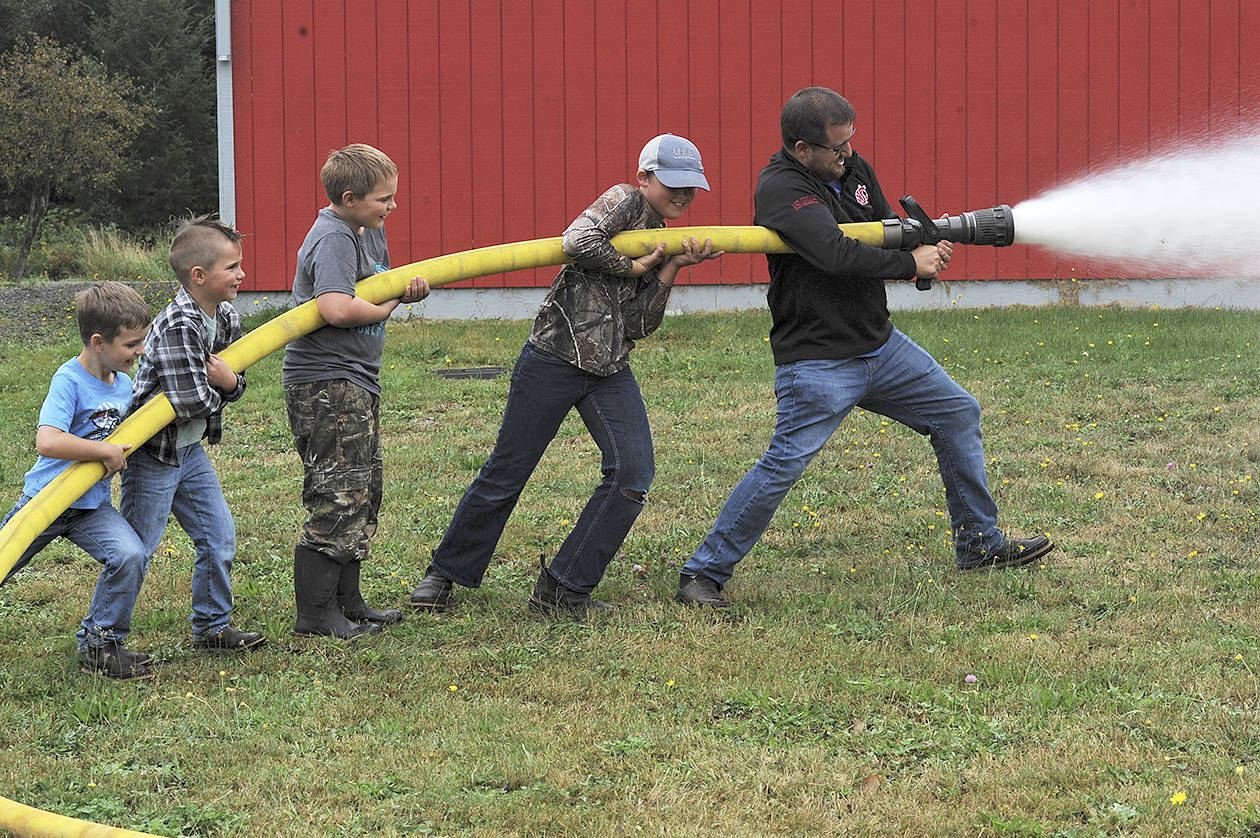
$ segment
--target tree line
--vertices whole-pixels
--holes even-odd
[[[128,231],[149,230],[189,211],[206,212],[218,207],[214,0],[0,0],[0,75],[0,214],[25,221],[16,264],[6,266],[12,279],[18,280],[50,205],[74,208],[87,222],[112,225]]]

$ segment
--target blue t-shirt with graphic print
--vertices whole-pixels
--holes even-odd
[[[125,415],[131,402],[132,382],[129,376],[121,372],[115,372],[112,385],[100,380],[85,369],[76,357],[65,362],[54,375],[39,414],[38,424],[49,426],[85,439],[102,440],[112,433]],[[23,493],[32,498],[73,462],[39,455],[34,466],[26,473]],[[79,509],[94,509],[108,504],[110,498],[109,479],[103,477],[70,506]]]

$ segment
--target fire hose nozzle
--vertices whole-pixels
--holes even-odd
[[[1010,205],[1002,205],[991,208],[965,212],[957,216],[943,216],[934,223],[941,239],[961,244],[989,245],[999,247],[1012,245],[1014,241],[1014,227],[1012,211]]]
[[[944,216],[933,221],[912,196],[905,196],[899,200],[908,217],[884,220],[886,249],[912,250],[923,244],[934,244],[945,239],[960,244],[988,245],[1001,247],[1013,244],[1015,232],[1012,208],[1007,204],[986,209],[964,212],[956,216]],[[921,290],[930,290],[931,280],[918,279],[915,286]]]

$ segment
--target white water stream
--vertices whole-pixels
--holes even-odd
[[[1149,271],[1162,276],[1205,277],[1260,277],[1260,132],[1207,147],[1184,141],[1176,152],[1136,162],[1053,189],[1013,207],[1016,243],[1042,246],[1059,253],[1099,259],[1121,267],[1129,274]]]

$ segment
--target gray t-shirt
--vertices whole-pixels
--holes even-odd
[[[295,305],[301,305],[327,292],[354,294],[355,282],[373,274],[390,269],[390,259],[384,229],[367,229],[360,235],[329,206],[321,210],[300,248],[292,293]],[[379,371],[384,347],[385,321],[355,327],[343,328],[327,325],[288,343],[285,354],[282,379],[283,386],[335,379],[346,379],[375,394],[379,394]]]

